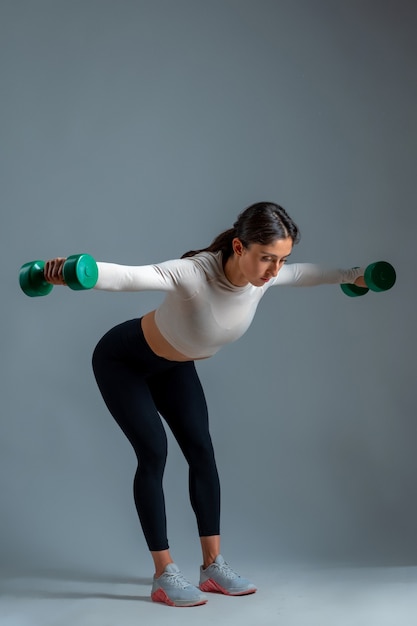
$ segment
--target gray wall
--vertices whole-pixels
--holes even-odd
[[[188,248],[204,245],[233,222],[237,213],[255,200],[270,199],[282,203],[301,226],[303,237],[292,259],[348,267],[385,259],[397,266],[398,280],[393,291],[350,300],[336,287],[274,290],[264,299],[248,335],[198,367],[206,390],[223,489],[224,554],[244,553],[259,559],[416,563],[416,418],[415,385],[416,79],[416,4],[411,0],[35,0],[2,0],[0,7],[1,119],[2,176],[1,189],[2,390],[0,480],[1,496],[0,556],[3,567],[130,573],[151,567],[131,498],[134,455],[104,407],[93,380],[89,359],[96,341],[110,326],[144,313],[161,301],[162,294],[77,293],[59,287],[47,298],[29,299],[20,292],[16,278],[22,262],[87,251],[100,260],[139,265],[177,257]],[[177,560],[199,560],[195,523],[188,502],[186,465],[171,438],[166,485],[171,543]]]

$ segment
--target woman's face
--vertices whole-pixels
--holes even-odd
[[[293,240],[289,237],[285,239],[278,239],[267,245],[252,243],[246,249],[238,238],[233,239],[233,245],[236,274],[235,279],[239,280],[240,284],[247,284],[248,282],[257,287],[265,285],[269,280],[277,275],[291,253],[293,245]]]

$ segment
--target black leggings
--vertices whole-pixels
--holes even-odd
[[[165,419],[177,441],[189,465],[189,487],[191,504],[195,513],[200,537],[220,534],[219,526],[220,510],[220,486],[208,424],[207,404],[193,361],[182,362],[170,361],[156,355],[145,342],[139,318],[118,325],[103,336],[96,347],[93,356],[93,368],[97,383],[107,407],[131,443],[138,459],[138,466],[134,480],[134,497],[137,510],[148,547],[151,551],[168,550],[165,505],[162,482],[167,453],[167,439],[160,415]]]

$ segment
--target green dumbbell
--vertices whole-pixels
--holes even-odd
[[[341,287],[342,291],[347,295],[351,297],[356,297],[364,295],[370,290],[377,292],[385,291],[391,289],[395,283],[396,279],[396,273],[394,267],[388,263],[383,261],[370,264],[366,269],[364,275],[364,279],[367,287],[361,287],[354,284],[342,284]]]
[[[98,269],[95,260],[88,254],[71,255],[67,258],[63,266],[63,276],[66,284],[73,290],[82,290],[94,288],[98,278]],[[44,296],[49,294],[53,288],[53,285],[46,281],[44,275],[45,262],[40,260],[30,262],[26,263],[21,267],[19,275],[19,282],[21,288],[25,294],[31,297]]]

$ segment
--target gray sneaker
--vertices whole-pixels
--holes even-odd
[[[199,586],[202,591],[207,592],[221,593],[226,595],[233,596],[245,595],[255,593],[258,589],[248,580],[241,577],[232,570],[220,554],[215,560],[215,562],[205,569],[200,566],[200,582]]]
[[[157,578],[154,575],[151,598],[155,602],[165,603],[171,606],[186,607],[201,605],[207,603],[207,597],[197,588],[187,581],[181,573],[178,567],[174,564],[167,565],[163,574]]]

